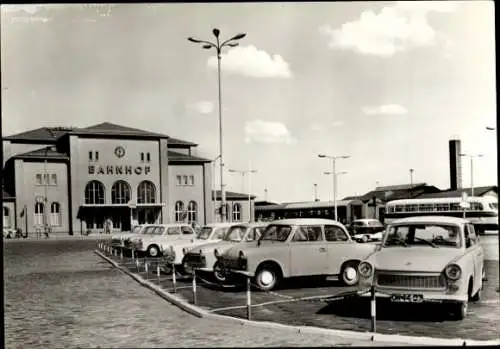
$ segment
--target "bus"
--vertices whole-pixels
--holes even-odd
[[[437,198],[405,199],[389,201],[386,205],[384,224],[390,224],[393,220],[406,217],[417,216],[437,215],[442,216],[465,217],[474,225],[475,229],[478,234],[483,234],[487,230],[498,230],[498,202],[497,198],[485,196],[486,197],[468,197],[469,208],[465,209],[461,207],[462,197]]]

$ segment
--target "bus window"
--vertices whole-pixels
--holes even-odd
[[[424,211],[426,212],[433,211],[433,204],[420,204],[419,207],[419,211]]]
[[[405,205],[405,211],[408,212],[413,212],[418,211],[418,205],[416,204],[409,204]]]
[[[396,205],[395,208],[395,212],[401,212],[403,211],[403,207],[405,206],[401,205]]]
[[[439,211],[448,211],[449,209],[449,204],[447,203],[440,203],[436,204],[436,210]]]
[[[471,210],[477,211],[481,211],[485,209],[484,208],[482,204],[477,202],[472,202],[471,205]]]
[[[460,203],[451,203],[450,206],[450,211],[462,211],[462,208],[460,207]]]

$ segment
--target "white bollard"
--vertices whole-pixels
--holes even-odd
[[[146,260],[144,264],[145,266],[145,271],[148,275],[148,263]]]
[[[247,319],[250,320],[251,320],[251,285],[250,278],[248,275],[246,279],[247,283],[246,297],[247,313]]]
[[[196,273],[194,268],[193,270],[193,277],[192,281],[193,295],[193,304],[196,305],[197,303],[196,280]]]
[[[176,278],[175,265],[176,264],[172,263],[172,275],[173,289],[173,293],[176,293]]]
[[[157,271],[158,282],[160,285],[160,266],[158,262],[157,264],[157,268],[156,272]]]

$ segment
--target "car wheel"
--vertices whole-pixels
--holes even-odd
[[[181,272],[185,275],[191,275],[193,274],[193,270],[185,260],[182,262],[181,269],[182,270]]]
[[[365,235],[361,238],[361,242],[366,243],[369,239],[370,238],[366,235]]]
[[[357,268],[357,263],[353,262],[349,262],[344,265],[341,270],[340,278],[339,278],[343,285],[348,286],[352,286],[357,284],[359,280],[359,276]]]
[[[219,266],[218,262],[216,262],[216,264],[214,266],[214,271],[213,273],[215,280],[221,283],[223,283],[227,280],[226,273],[223,272]]]
[[[471,296],[470,299],[471,301],[475,302],[480,301],[481,297],[481,293],[483,286],[483,282],[481,278],[480,285],[480,286],[478,290],[475,295]]]
[[[151,257],[158,257],[160,255],[160,251],[158,247],[159,246],[154,245],[150,245],[147,250],[147,254]]]
[[[255,282],[259,288],[263,291],[269,291],[273,289],[278,283],[280,278],[280,274],[274,266],[266,265],[259,268],[255,276]]]
[[[454,319],[457,320],[462,320],[466,317],[468,306],[468,302],[466,301],[464,302],[459,302],[452,304],[452,314]]]

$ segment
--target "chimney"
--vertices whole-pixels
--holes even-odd
[[[449,142],[449,147],[450,181],[450,190],[456,190],[462,188],[461,161],[460,152],[461,154],[461,141],[458,139],[451,139]]]

